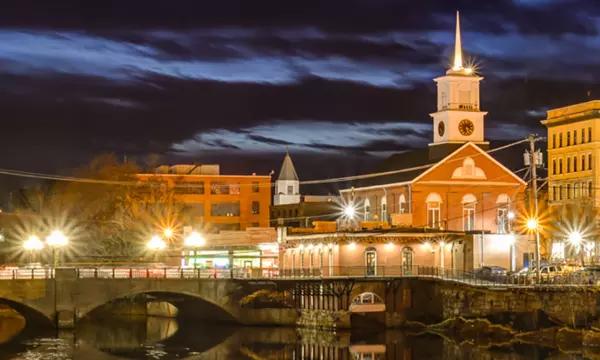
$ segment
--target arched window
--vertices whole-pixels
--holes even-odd
[[[498,195],[496,202],[497,214],[497,232],[501,234],[507,234],[510,230],[509,216],[510,208],[510,197],[506,194],[502,194]]]
[[[385,222],[387,222],[388,219],[387,214],[387,197],[388,196],[384,195],[381,200],[381,208],[380,221]]]
[[[431,193],[426,197],[427,215],[427,226],[431,228],[436,228],[440,227],[441,223],[441,206],[442,200],[439,194],[435,193]]]
[[[406,199],[404,194],[400,194],[399,199],[399,205],[398,212],[401,214],[407,213],[407,206]]]
[[[463,211],[463,231],[470,231],[474,230],[475,222],[475,213],[476,201],[477,203],[476,197],[472,194],[467,194],[462,197]]]
[[[374,247],[370,247],[365,250],[365,257],[366,275],[369,276],[373,276],[377,274],[377,253],[375,248]]]
[[[364,202],[364,219],[365,221],[369,221],[371,218],[371,207],[370,202],[368,198],[366,198]]]

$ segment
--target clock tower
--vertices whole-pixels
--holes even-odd
[[[431,160],[443,157],[467,142],[472,142],[486,149],[489,143],[484,140],[484,116],[487,112],[480,111],[479,82],[484,78],[477,75],[472,67],[463,65],[459,14],[457,10],[454,57],[452,67],[446,71],[446,75],[434,79],[437,85],[437,111],[429,115],[433,118],[433,143],[429,144],[429,156]]]

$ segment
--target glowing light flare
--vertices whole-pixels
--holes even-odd
[[[344,206],[343,213],[344,216],[349,219],[354,219],[356,215],[357,212],[355,207],[354,204],[348,204]]]
[[[350,250],[354,250],[356,247],[356,242],[352,241],[348,244],[348,246]]]
[[[46,238],[46,242],[49,246],[58,248],[61,247],[68,245],[69,240],[68,238],[62,231],[58,230],[53,230]]]
[[[572,231],[574,232],[570,232],[567,239],[572,246],[579,246],[582,244],[583,240],[583,238],[580,232],[576,231]]]
[[[538,220],[534,218],[529,218],[526,223],[526,225],[527,229],[532,230],[532,231],[537,229],[539,225]]]
[[[510,221],[511,220],[515,219],[516,216],[514,212],[513,211],[509,211],[507,215],[507,217]]]
[[[205,246],[206,244],[206,240],[199,232],[193,231],[184,239],[184,246],[192,248]]]
[[[165,241],[160,237],[160,236],[156,235],[150,239],[146,245],[148,249],[155,251],[165,249],[167,245]]]
[[[174,230],[172,228],[168,227],[163,230],[163,234],[167,239],[172,237],[174,234]]]
[[[388,250],[392,250],[394,248],[395,244],[393,242],[389,242],[385,244],[385,249]]]
[[[23,248],[28,251],[38,251],[44,248],[44,243],[40,240],[38,236],[34,235],[31,235],[25,240],[23,244]]]

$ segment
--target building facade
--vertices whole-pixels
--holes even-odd
[[[204,229],[208,232],[217,232],[221,230],[244,230],[251,227],[269,227],[269,211],[271,196],[271,176],[247,175],[226,175],[220,174],[219,165],[175,165],[158,167],[154,173],[137,174],[137,179],[142,182],[156,182],[173,189],[176,201],[181,202],[184,206],[184,212],[195,226],[202,224]]]
[[[541,122],[547,127],[548,151],[548,197],[551,205],[562,205],[575,202],[589,202],[595,207],[599,207],[600,199],[596,195],[600,174],[597,170],[600,157],[600,144],[597,140],[600,136],[600,99],[550,110],[547,113],[547,118]]]
[[[435,79],[438,91],[437,112],[432,114],[433,142],[426,149],[398,155],[391,170],[399,170],[382,176],[366,178],[340,191],[345,203],[355,207],[353,218],[347,220],[346,231],[324,234],[291,234],[285,237],[283,265],[287,269],[319,269],[322,273],[325,268],[356,269],[373,276],[380,271],[394,271],[411,268],[416,265],[468,270],[486,265],[497,265],[510,269],[530,265],[532,245],[529,237],[514,235],[513,220],[525,204],[526,182],[487,153],[484,129],[484,114],[479,105],[479,83],[482,78],[471,68],[463,66],[459,24],[457,15],[455,51],[453,65],[444,76]]]

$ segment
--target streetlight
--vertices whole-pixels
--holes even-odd
[[[174,230],[170,227],[168,227],[163,230],[163,235],[166,237],[164,238],[170,239],[174,234]]]
[[[196,268],[196,262],[197,248],[204,246],[206,242],[205,238],[199,233],[195,231],[192,231],[184,240],[184,247],[191,248],[193,249],[194,263],[194,268]]]
[[[356,210],[353,204],[348,204],[344,207],[343,212],[344,216],[349,219],[354,219],[354,218],[356,215]]]
[[[28,253],[29,251],[30,258],[30,262],[33,263],[34,253],[43,249],[44,247],[44,243],[40,240],[38,236],[34,235],[30,235],[24,242],[23,245],[24,251],[25,249]]]
[[[154,260],[157,261],[157,252],[165,249],[167,245],[165,241],[159,236],[157,235],[153,235],[146,245],[146,247],[150,250],[154,252]]]
[[[60,249],[68,245],[69,241],[68,237],[60,230],[53,230],[46,238],[46,243],[52,250],[52,266],[56,268],[57,263],[56,254],[56,250]]]
[[[584,266],[584,242],[582,234],[578,231],[573,231],[568,234],[568,238],[567,239],[570,244],[575,247],[579,248],[580,255],[581,259],[581,265]]]
[[[535,231],[538,229],[538,223],[537,219],[533,218],[529,218],[527,221],[526,225],[528,229],[528,230]]]

